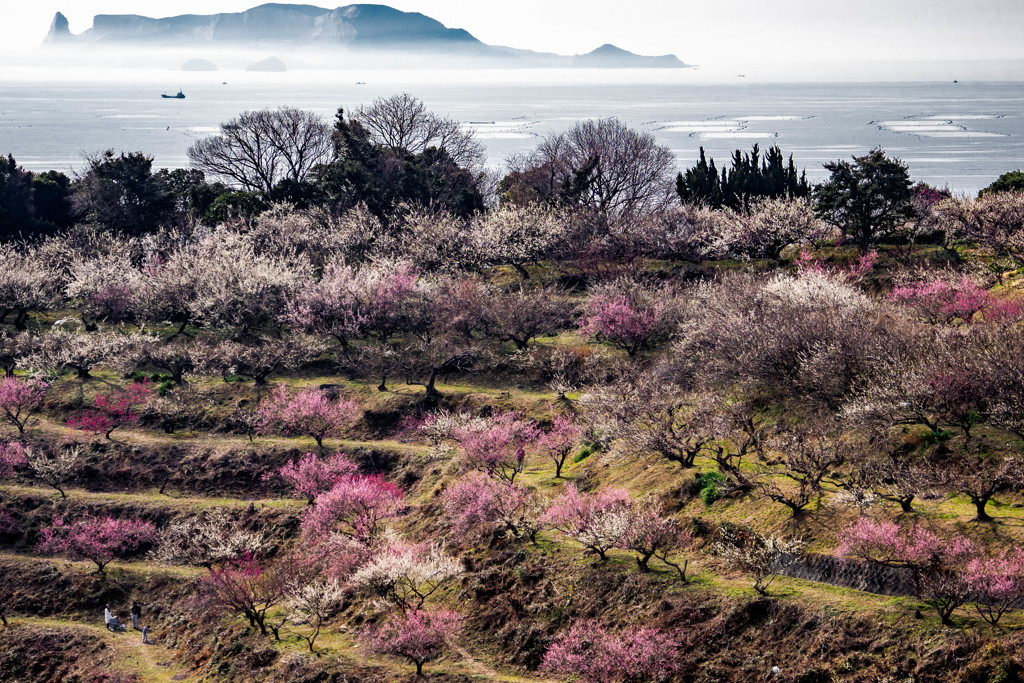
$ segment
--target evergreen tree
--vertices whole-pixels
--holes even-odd
[[[843,233],[854,238],[863,251],[880,236],[890,234],[916,215],[908,166],[898,159],[886,157],[883,148],[876,148],[866,155],[853,158],[853,162],[839,160],[823,165],[831,174],[830,178],[815,189],[816,209],[821,217],[841,229]]]
[[[732,155],[730,168],[723,168],[719,174],[713,159],[707,160],[704,148],[700,147],[700,157],[696,165],[677,176],[677,192],[683,202],[700,202],[716,208],[724,206],[736,210],[747,210],[752,199],[785,197],[792,198],[809,196],[811,189],[805,174],[798,174],[791,154],[787,162],[778,146],[771,146],[762,159],[759,145],[755,144],[749,154],[737,149]]]

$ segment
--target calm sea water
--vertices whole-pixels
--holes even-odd
[[[340,105],[351,109],[376,97],[407,91],[423,99],[431,109],[454,117],[474,128],[487,145],[490,165],[498,168],[509,154],[531,150],[543,136],[585,118],[617,116],[629,125],[650,132],[676,153],[681,168],[694,162],[701,145],[722,164],[734,149],[779,144],[813,180],[823,177],[822,162],[864,152],[878,145],[909,163],[914,178],[961,192],[976,192],[1003,172],[1024,166],[1024,84],[1011,82],[757,83],[737,77],[734,83],[689,83],[687,73],[547,72],[405,72],[249,74],[240,72],[201,74],[164,73],[133,77],[61,80],[59,75],[37,80],[21,71],[15,79],[0,74],[0,153],[14,155],[19,163],[32,170],[81,168],[83,155],[110,148],[153,154],[157,167],[186,167],[188,145],[243,110],[286,105],[312,109],[331,117]],[[162,100],[160,92],[173,92],[184,89],[187,100]]]

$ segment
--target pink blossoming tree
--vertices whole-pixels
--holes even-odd
[[[642,572],[650,571],[648,564],[652,558],[656,558],[676,570],[682,582],[687,583],[686,570],[689,561],[685,560],[680,563],[672,559],[672,554],[690,546],[693,541],[692,533],[679,527],[677,523],[665,515],[659,502],[652,500],[631,501],[626,513],[626,528],[618,543],[620,548],[637,552],[636,562]]]
[[[468,466],[485,472],[490,476],[512,483],[525,466],[526,450],[536,442],[541,432],[532,422],[523,419],[515,412],[498,413],[490,417],[470,421],[454,429],[454,439],[460,448]]]
[[[970,323],[980,312],[987,321],[1015,321],[1024,317],[1024,302],[995,296],[965,275],[959,281],[937,278],[895,287],[889,296],[891,300],[908,305],[929,322],[950,324],[955,322]]]
[[[63,516],[54,516],[51,526],[41,529],[38,549],[41,553],[66,555],[72,559],[86,559],[94,562],[101,574],[109,562],[137,551],[143,546],[157,540],[158,534],[152,522],[137,520],[120,520],[109,516],[101,518],[85,517],[69,524],[65,522]]]
[[[360,416],[361,410],[356,402],[342,398],[333,401],[325,392],[318,389],[305,389],[290,397],[285,385],[279,385],[268,400],[263,401],[259,407],[259,432],[264,433],[280,433],[286,435],[297,434],[312,437],[321,449],[325,438],[338,436]]]
[[[209,601],[215,608],[240,614],[248,618],[251,626],[259,629],[263,636],[267,634],[267,612],[284,600],[287,594],[287,583],[285,579],[285,573],[277,571],[272,567],[265,567],[252,555],[246,553],[239,557],[211,570],[204,580],[204,587]]]
[[[519,483],[510,483],[497,480],[479,472],[474,471],[447,489],[443,496],[445,515],[454,536],[469,539],[478,539],[486,536],[499,527],[515,536],[526,535],[533,541],[541,526],[537,518],[541,511],[542,502],[539,494]]]
[[[556,478],[561,478],[561,471],[568,458],[580,445],[585,429],[572,415],[560,415],[553,418],[551,429],[540,436],[538,444],[554,463],[556,468]]]
[[[628,492],[624,489],[602,489],[590,494],[579,492],[574,485],[568,483],[540,518],[545,523],[599,556],[602,561],[606,560],[608,551],[620,545],[628,527],[628,510],[630,503]]]
[[[977,549],[968,539],[958,536],[943,538],[921,526],[914,526],[907,530],[892,522],[881,522],[862,517],[839,533],[839,550],[841,554],[853,556],[886,566],[908,568],[913,574],[915,587],[919,597],[933,604],[944,625],[952,625],[951,614],[972,596],[964,574],[971,562],[977,558]]]
[[[358,467],[348,455],[340,452],[321,460],[314,453],[307,453],[299,459],[291,461],[274,472],[265,474],[264,480],[279,476],[292,486],[293,497],[306,498],[308,503],[312,504],[317,496],[329,490],[343,479],[358,474]]]
[[[18,469],[26,466],[28,462],[25,449],[20,443],[14,442],[0,442],[0,479],[5,479],[14,475]]]
[[[656,628],[633,628],[618,634],[611,633],[598,621],[584,621],[573,624],[569,630],[556,639],[545,655],[541,665],[542,669],[565,676],[576,677],[588,683],[620,683],[646,681],[664,681],[676,670],[676,660],[679,642]]]
[[[594,293],[586,303],[586,313],[580,324],[581,331],[595,339],[605,341],[626,351],[629,356],[634,356],[640,351],[651,346],[664,327],[664,308],[661,302],[639,303],[623,294],[607,293]]]
[[[351,475],[342,478],[329,490],[316,497],[314,506],[305,512],[301,524],[304,536],[315,543],[326,539],[334,533],[352,539],[365,546],[369,546],[380,536],[386,520],[396,516],[403,506],[404,498],[401,489],[378,475]]]
[[[40,409],[47,387],[44,383],[22,380],[15,377],[2,377],[0,381],[0,409],[8,422],[18,429],[19,434],[23,434],[26,427],[32,415]]]
[[[437,658],[448,648],[461,629],[462,617],[457,613],[447,610],[428,611],[424,610],[414,610],[401,614],[394,614],[382,625],[368,628],[362,635],[361,641],[368,650],[376,654],[387,655],[405,658],[415,665],[417,676],[422,677],[424,664]]]
[[[982,619],[995,626],[1006,611],[1024,607],[1024,553],[1016,550],[1002,553],[998,556],[975,558],[968,563],[964,576],[976,607]]]
[[[153,397],[152,384],[147,380],[133,383],[123,390],[109,395],[96,394],[94,402],[95,409],[85,411],[67,420],[67,426],[95,435],[102,434],[109,440],[114,430],[137,423],[143,409]]]

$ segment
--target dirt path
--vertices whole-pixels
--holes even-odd
[[[70,629],[85,632],[102,639],[113,656],[114,668],[137,675],[142,683],[167,683],[192,681],[196,679],[174,661],[172,653],[157,642],[149,645],[143,644],[141,634],[137,631],[129,630],[122,633],[112,633],[101,625],[53,618],[27,617],[17,617],[10,620],[12,629],[20,624],[66,630]]]

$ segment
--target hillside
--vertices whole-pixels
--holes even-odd
[[[437,21],[420,13],[400,11],[384,5],[358,4],[328,10],[314,6],[270,3],[240,12],[155,18],[138,15],[95,15],[92,28],[78,35],[71,34],[64,14],[56,13],[43,44],[94,50],[113,45],[174,49],[187,47],[217,49],[244,48],[266,45],[295,50],[318,49],[339,52],[433,53],[466,58],[486,58],[492,66],[613,68],[686,67],[676,56],[643,57],[607,44],[589,54],[572,57],[486,45],[462,29],[449,28]]]
[[[192,170],[155,170],[146,155],[105,153],[66,186],[66,222],[55,206],[57,173],[38,176],[0,156],[8,191],[0,195],[0,369],[0,681],[72,683],[489,680],[525,683],[693,683],[709,681],[992,683],[1022,679],[1024,662],[1024,196],[1009,173],[977,197],[962,197],[910,180],[910,168],[878,149],[834,165],[830,179],[813,187],[778,147],[737,153],[723,172],[705,158],[676,177],[672,151],[612,118],[577,122],[503,177],[489,206],[472,134],[405,93],[326,122],[313,112],[287,108],[246,112],[197,145]],[[266,130],[279,134],[256,174],[248,154]],[[237,163],[223,166],[229,134]],[[865,195],[891,208],[875,214]]]

